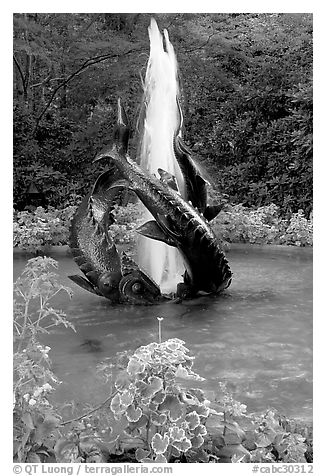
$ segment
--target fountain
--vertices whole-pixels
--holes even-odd
[[[157,304],[156,314],[164,318],[164,339],[175,337],[185,340],[191,349],[197,351],[196,370],[207,379],[202,384],[205,391],[215,393],[217,382],[233,382],[235,397],[248,405],[248,411],[264,411],[267,406],[276,407],[289,416],[312,420],[312,252],[309,248],[269,249],[248,247],[244,249],[231,249],[230,260],[237,277],[231,291],[220,300],[212,296],[176,306],[171,303]],[[123,349],[133,349],[156,339],[153,329],[153,311],[150,307],[108,306],[105,300],[97,299],[103,286],[109,291],[116,291],[114,277],[119,281],[119,289],[125,293],[125,280],[129,279],[131,288],[137,293],[141,279],[145,280],[134,263],[124,257],[120,257],[101,227],[101,220],[94,224],[89,208],[89,196],[85,198],[75,217],[76,235],[72,248],[76,258],[74,263],[70,257],[60,256],[60,279],[64,285],[69,285],[68,276],[81,269],[89,280],[74,288],[74,299],[68,302],[57,295],[54,306],[66,310],[76,326],[76,333],[63,333],[57,330],[50,334],[44,334],[44,343],[53,348],[53,363],[59,377],[63,382],[55,396],[62,403],[77,397],[77,405],[107,398],[107,383],[103,384],[97,379],[96,368],[103,358],[114,358]],[[150,29],[151,52],[146,75],[144,98],[146,109],[141,146],[142,166],[150,177],[159,167],[176,176],[180,192],[184,194],[182,176],[173,155],[173,136],[178,127],[177,111],[178,81],[175,55],[166,31],[164,33],[165,47],[156,23],[152,21]],[[144,252],[153,258],[155,265],[148,268],[157,281],[165,286],[179,272],[175,265],[175,249],[145,238],[143,243],[150,247]],[[97,210],[104,222],[111,215],[105,213],[100,205],[113,206],[115,198],[115,188],[107,195],[108,176],[99,176],[97,192],[93,198],[99,202]],[[22,272],[26,259],[18,254],[14,263],[14,279]],[[99,259],[102,270],[96,268],[95,255]],[[107,267],[101,253],[105,253],[109,263]],[[109,176],[111,183],[116,177]]]
[[[140,145],[140,166],[128,154],[130,128],[127,115],[119,97],[117,121],[113,144],[96,156],[95,161],[105,161],[108,169],[98,176],[91,190],[81,203],[73,218],[70,233],[70,245],[75,261],[86,277],[70,276],[73,281],[88,291],[121,303],[127,301],[141,304],[157,302],[163,298],[162,292],[171,296],[176,291],[176,296],[181,299],[195,297],[200,292],[217,294],[231,285],[232,273],[227,260],[209,223],[219,212],[220,206],[207,205],[206,183],[181,138],[182,114],[179,98],[176,57],[166,29],[164,33],[165,50],[156,22],[152,20],[149,30],[150,42],[150,55],[146,73],[143,103],[144,115]],[[125,188],[133,190],[147,210],[147,217],[152,217],[136,230],[145,237],[140,244],[139,250],[140,264],[150,274],[143,273],[136,263],[123,253],[120,257],[109,234],[110,227],[114,222],[113,210]]]
[[[179,116],[177,100],[179,89],[177,74],[177,61],[173,46],[169,40],[168,32],[164,29],[164,39],[159,30],[156,22],[153,18],[149,28],[150,52],[145,79],[143,104],[145,109],[145,113],[142,126],[142,134],[140,148],[141,167],[150,173],[157,175],[159,167],[173,175],[176,179],[180,193],[184,197],[184,181],[173,151],[173,139],[179,128]],[[164,292],[171,292],[180,280],[180,276],[183,272],[183,266],[177,250],[164,243],[140,237],[138,254],[140,265],[149,273]],[[145,221],[152,219],[152,215],[145,209],[144,214]]]

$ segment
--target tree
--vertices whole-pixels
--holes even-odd
[[[235,202],[242,202],[248,205],[260,205],[274,201],[285,213],[303,208],[309,214],[312,204],[312,17],[308,14],[155,14],[160,29],[167,28],[178,57],[185,121],[185,139],[200,161],[214,178],[214,183]],[[141,77],[144,77],[149,50],[147,29],[150,21],[150,14],[14,14],[14,108],[15,112],[14,193],[16,207],[23,208],[26,204],[26,189],[32,179],[47,192],[50,204],[61,207],[70,190],[83,195],[94,177],[94,170],[91,164],[93,157],[110,139],[115,120],[115,105],[118,94],[122,98],[135,125],[142,94]],[[138,137],[134,133],[131,143],[131,153],[135,154]],[[52,188],[48,191],[50,171]]]

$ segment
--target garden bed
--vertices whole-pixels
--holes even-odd
[[[305,218],[301,209],[286,219],[281,217],[278,208],[272,204],[267,206],[250,209],[240,205],[226,205],[224,210],[210,223],[223,249],[243,244],[258,245],[287,245],[301,247],[311,247],[313,242],[313,222],[312,213],[309,218]],[[60,211],[50,207],[46,210],[40,207],[31,212],[27,211],[14,213],[14,249],[19,249],[35,253],[53,251],[55,246],[68,245],[70,221],[77,207],[70,206]],[[110,228],[110,233],[116,244],[123,246],[126,251],[134,250],[136,246],[137,234],[135,230],[142,222],[142,211],[138,204],[130,204],[125,207],[116,207],[115,212],[116,221]]]

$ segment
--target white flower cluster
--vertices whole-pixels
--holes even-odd
[[[44,385],[40,387],[36,387],[32,395],[30,393],[26,393],[23,397],[25,400],[30,406],[34,406],[37,402],[39,398],[39,397],[43,397],[46,393],[53,390],[53,388],[49,383],[45,383]]]

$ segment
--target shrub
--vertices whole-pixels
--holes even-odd
[[[200,388],[192,388],[192,382],[200,383],[204,379],[192,370],[195,357],[189,357],[188,350],[180,339],[170,339],[161,343],[159,331],[159,342],[140,347],[133,354],[121,353],[118,360],[118,370],[113,378],[113,367],[110,358],[98,366],[107,381],[114,382],[111,394],[102,405],[103,413],[81,419],[77,430],[72,431],[56,445],[60,452],[60,462],[74,462],[77,454],[78,461],[87,462],[96,462],[121,461],[165,463],[169,462],[192,463],[200,462],[211,463],[282,462],[295,463],[312,461],[312,431],[310,427],[285,418],[279,415],[276,410],[271,409],[261,415],[247,414],[246,406],[235,400],[228,391],[225,384],[220,384],[223,394],[222,398],[210,402]],[[111,421],[105,408],[110,400]]]
[[[300,246],[313,246],[313,223],[312,212],[309,219],[305,218],[302,210],[292,215],[287,219],[281,217],[279,208],[274,204],[251,209],[240,204],[236,205],[226,205],[224,210],[210,223],[224,247],[229,243],[275,244],[282,244]],[[41,207],[32,212],[27,211],[15,212],[14,217],[14,246],[32,252],[42,251],[44,246],[68,244],[70,221],[76,209],[76,205],[70,205],[60,211],[50,207],[46,210]],[[143,210],[138,203],[130,203],[126,206],[116,206],[114,213],[116,222],[110,226],[109,232],[116,244],[124,246],[130,253],[135,250],[137,242],[137,235],[136,228],[143,222]]]
[[[297,213],[292,215],[288,220],[281,218],[279,208],[274,204],[251,209],[239,204],[226,207],[212,222],[212,226],[217,236],[223,241],[230,243],[235,243],[240,242],[244,243],[267,244],[283,244],[300,246],[313,245],[313,237],[312,214],[310,219],[304,218],[302,210]]]
[[[212,223],[214,231],[226,241],[232,243],[232,242],[255,243],[274,243],[277,237],[279,221],[277,215],[277,208],[274,204],[266,207],[260,207],[255,210],[251,210],[240,204],[239,205],[229,206],[216,217]]]
[[[58,282],[56,275],[51,269],[57,267],[56,261],[50,258],[37,257],[29,260],[22,274],[14,284],[14,353],[13,357],[14,387],[14,460],[18,462],[48,462],[55,461],[54,454],[54,444],[59,435],[57,428],[60,418],[47,397],[59,382],[57,378],[52,372],[50,359],[48,354],[51,349],[39,342],[38,338],[41,333],[49,333],[54,326],[62,325],[74,329],[73,325],[68,321],[64,312],[54,309],[51,305],[52,300],[59,292],[65,292],[70,296],[72,291]]]
[[[287,227],[283,235],[280,236],[280,243],[289,244],[293,244],[297,246],[303,246],[308,245],[312,246],[313,242],[313,222],[312,213],[309,219],[306,219],[304,216],[303,210],[299,210],[298,213],[293,214]]]
[[[114,224],[110,226],[109,232],[116,244],[124,245],[129,252],[135,250],[137,239],[137,235],[136,228],[142,223],[143,219],[143,211],[139,204],[140,203],[130,203],[125,206],[116,206],[114,214],[115,220],[116,220]]]
[[[76,206],[70,206],[62,210],[57,210],[49,206],[47,210],[41,207],[37,207],[34,212],[24,211],[16,212],[14,216],[13,237],[14,246],[30,252],[34,252],[42,251],[45,245],[60,245],[67,244],[69,231],[70,221],[76,209]]]

